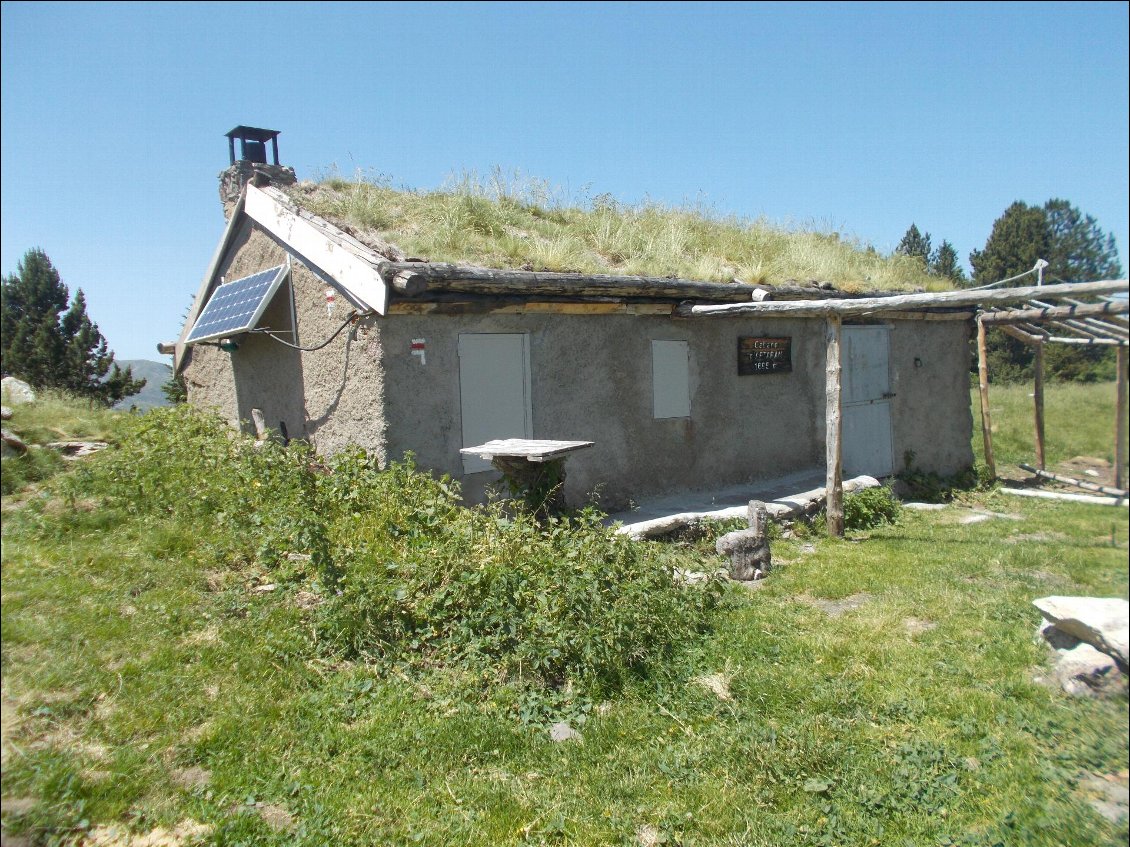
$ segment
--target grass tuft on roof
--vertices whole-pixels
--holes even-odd
[[[843,290],[944,290],[953,286],[927,273],[918,260],[900,255],[886,256],[854,238],[810,227],[782,227],[766,220],[720,215],[702,206],[672,207],[649,201],[629,206],[604,193],[584,202],[571,202],[543,181],[520,176],[508,177],[497,169],[486,179],[473,172],[465,173],[436,191],[397,190],[387,178],[360,174],[350,181],[333,173],[317,182],[303,182],[286,190],[304,208],[350,230],[364,242],[366,233],[396,244],[409,256],[439,262],[462,262],[485,267],[684,278],[717,282],[740,281],[752,284],[830,283]]]

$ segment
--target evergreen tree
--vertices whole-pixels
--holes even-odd
[[[1070,282],[1121,278],[1122,272],[1114,237],[1104,233],[1092,216],[1083,214],[1066,200],[1052,198],[1044,206],[1051,237],[1050,250],[1044,258],[1050,263],[1045,275]]]
[[[904,255],[918,258],[925,268],[929,268],[931,255],[931,237],[929,233],[924,234],[920,232],[916,225],[912,223],[895,250],[896,254]]]
[[[1050,253],[1052,234],[1044,209],[1017,201],[1008,207],[1002,216],[995,221],[990,235],[983,250],[974,250],[969,258],[973,271],[973,281],[975,285],[985,285],[1008,278],[1032,269],[1038,259],[1047,257]],[[1032,284],[1033,280],[1019,280],[1016,285]]]
[[[84,293],[79,289],[68,307],[69,292],[47,255],[39,248],[27,251],[17,268],[17,273],[4,278],[0,289],[0,370],[24,380],[34,387],[60,389],[110,405],[126,396],[137,393],[145,384],[145,380],[133,380],[130,367],[123,371],[114,362],[114,354],[108,350],[106,341],[87,314]]]
[[[933,275],[950,280],[957,285],[965,285],[967,281],[964,270],[959,264],[956,250],[948,240],[943,240],[943,242],[931,256],[929,264],[929,271]]]
[[[1038,258],[1049,261],[1044,279],[1078,282],[1121,277],[1122,269],[1113,237],[1104,233],[1095,220],[1062,199],[1052,199],[1042,206],[1031,206],[1019,201],[1012,204],[996,222],[983,250],[970,253],[974,285],[985,285],[1032,270]],[[1052,344],[1048,348],[1045,365],[1050,376],[1085,381],[1107,378],[1113,371],[1111,350],[1097,346],[1072,348]],[[990,370],[1000,380],[1029,379],[1034,355],[1033,348],[996,330],[988,336]],[[1036,279],[1029,277],[1016,281],[1013,285],[1034,285]]]
[[[168,402],[174,405],[187,402],[187,389],[184,378],[181,374],[174,373],[162,384],[161,389]]]

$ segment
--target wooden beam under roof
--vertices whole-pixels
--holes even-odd
[[[1127,280],[1041,286],[1032,286],[1009,289],[985,289],[899,295],[883,298],[863,298],[856,300],[820,302],[813,301],[767,302],[715,305],[680,305],[675,314],[684,317],[720,317],[744,314],[755,314],[760,317],[779,316],[783,317],[880,316],[889,312],[952,306],[974,306],[997,303],[1022,303],[1038,295],[1053,296],[1069,293],[1082,294],[1105,294],[1130,290]]]

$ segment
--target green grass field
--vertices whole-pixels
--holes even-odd
[[[1082,455],[1113,463],[1115,427],[1115,387],[1113,383],[1054,383],[1045,388],[1045,448],[1048,467]],[[1031,385],[1025,384],[990,385],[990,408],[993,424],[993,450],[998,465],[1016,465],[1021,462],[1034,464],[1035,448],[1034,402]],[[970,392],[974,422],[974,451],[979,460],[983,457],[979,394],[975,386]]]
[[[585,705],[565,686],[556,702],[582,739],[556,744],[549,736],[550,713],[523,722],[515,708],[516,684],[466,662],[369,660],[329,648],[312,577],[299,566],[271,565],[254,550],[240,550],[223,523],[134,510],[47,485],[3,500],[3,791],[5,844],[323,844],[1046,845],[1125,845],[1128,831],[1094,811],[1088,774],[1126,781],[1128,699],[1074,699],[1037,679],[1048,676],[1048,651],[1033,639],[1039,617],[1030,600],[1050,594],[1128,595],[1126,510],[1010,499],[990,492],[968,494],[941,512],[904,512],[898,522],[834,541],[806,531],[774,543],[775,573],[756,590],[730,586],[703,633],[685,632],[667,658]],[[723,564],[708,539],[646,544],[646,556],[670,565],[708,571]],[[1062,429],[1048,424],[1057,455],[1104,454],[1097,423],[1094,439],[1058,443]],[[978,523],[962,523],[976,508],[996,514]],[[489,547],[471,546],[468,555],[490,557]],[[1002,444],[1014,425],[1001,414]],[[1049,411],[1059,403],[1059,386],[1049,392]]]

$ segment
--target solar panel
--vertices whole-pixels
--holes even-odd
[[[286,274],[288,265],[281,265],[238,280],[220,285],[203,310],[185,341],[186,344],[232,336],[248,330],[255,326]]]

